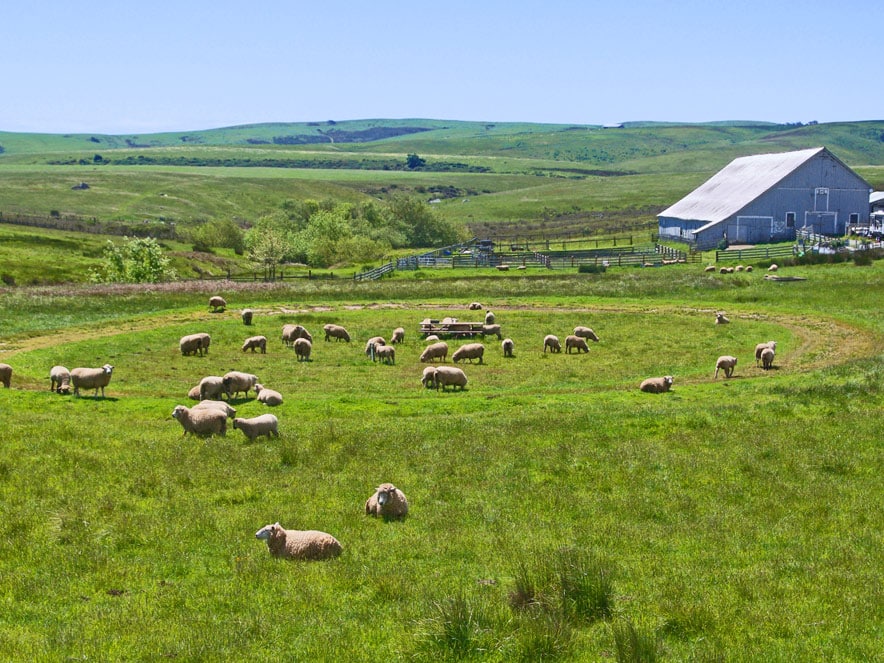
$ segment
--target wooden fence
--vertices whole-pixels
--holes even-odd
[[[716,262],[725,261],[743,261],[758,260],[776,257],[791,256],[795,253],[792,245],[778,245],[776,246],[759,246],[743,249],[716,251],[715,256]]]

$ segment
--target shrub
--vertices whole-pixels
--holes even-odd
[[[7,273],[3,273],[5,274],[0,275],[0,279],[5,285],[10,286],[15,286],[15,278],[11,275]]]
[[[578,267],[578,273],[589,273],[593,274],[598,273],[605,273],[606,269],[605,265],[589,264],[579,264]]]

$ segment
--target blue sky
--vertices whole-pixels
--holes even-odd
[[[31,2],[4,2],[0,8],[0,130],[60,133],[139,133],[193,130],[260,122],[400,118],[600,124],[634,120],[701,122],[717,120],[846,121],[884,119],[880,42],[875,37],[884,16],[881,0],[779,2],[775,0],[600,3],[591,0],[497,1],[300,1],[158,0],[148,3],[88,0],[35,0]]]

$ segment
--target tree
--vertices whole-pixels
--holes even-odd
[[[264,270],[265,278],[275,280],[277,265],[292,257],[295,251],[295,243],[292,235],[286,226],[286,220],[284,216],[276,215],[271,215],[260,218],[256,223],[246,234],[245,243],[249,259]]]
[[[415,153],[411,153],[407,155],[406,164],[409,169],[414,169],[422,167],[426,165],[426,161]]]
[[[104,263],[103,271],[93,271],[90,276],[93,282],[152,283],[172,280],[178,276],[170,266],[170,260],[154,238],[127,238],[119,247],[109,240],[103,253]]]
[[[430,206],[419,200],[402,196],[397,196],[390,201],[389,210],[393,223],[401,225],[407,237],[409,246],[414,247],[428,247],[453,244],[461,240],[461,232],[451,222],[441,218]]]

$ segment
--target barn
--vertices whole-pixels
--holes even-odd
[[[692,243],[700,250],[713,249],[725,239],[728,243],[751,244],[793,240],[797,228],[806,228],[820,234],[843,235],[848,224],[864,223],[868,221],[870,185],[824,147],[798,151],[750,156],[737,158],[695,190],[658,215],[659,234],[661,239],[677,240]]]

